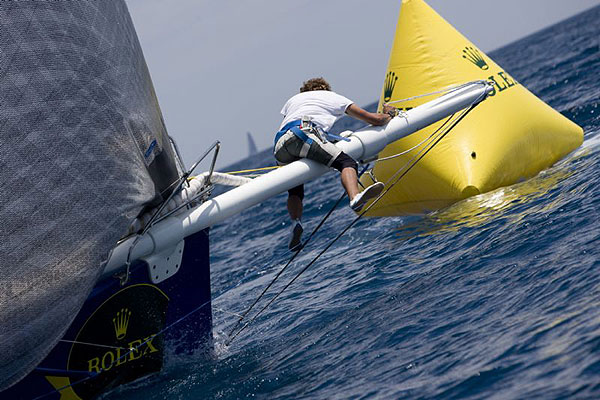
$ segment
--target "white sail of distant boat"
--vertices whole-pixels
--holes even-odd
[[[251,133],[249,132],[247,132],[248,150],[248,156],[251,156],[257,153],[257,148],[254,140]]]

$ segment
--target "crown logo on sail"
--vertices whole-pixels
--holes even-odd
[[[132,312],[125,308],[119,311],[113,319],[113,323],[117,340],[123,339],[126,335],[130,317]]]
[[[483,58],[478,50],[472,47],[468,46],[463,49],[463,56],[461,56],[474,64],[483,70],[488,70],[489,68],[488,64]]]
[[[398,78],[395,74],[395,73],[391,71],[386,74],[386,76],[384,84],[384,102],[387,102],[391,100],[393,92],[396,82]]]

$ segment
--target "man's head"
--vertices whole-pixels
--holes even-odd
[[[300,93],[305,92],[319,90],[324,90],[331,91],[331,88],[329,84],[326,80],[321,77],[317,78],[313,78],[306,81],[305,81],[300,89]]]

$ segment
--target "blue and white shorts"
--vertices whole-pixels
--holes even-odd
[[[281,165],[285,165],[303,158],[310,159],[330,167],[335,160],[343,151],[332,143],[327,141],[324,142],[313,133],[312,129],[301,129],[312,141],[311,145],[298,138],[291,130],[282,135],[275,145],[274,151],[274,155],[277,161]]]

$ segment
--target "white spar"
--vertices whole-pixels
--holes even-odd
[[[173,247],[186,237],[218,223],[255,205],[296,186],[314,179],[327,172],[331,169],[312,160],[302,159],[254,179],[252,181],[207,201],[195,208],[167,218],[153,226],[137,243],[131,251],[130,261],[158,253]],[[483,99],[494,89],[487,81],[477,81],[465,85],[423,105],[416,107],[393,119],[386,126],[378,127],[370,126],[353,133],[349,141],[342,141],[335,144],[356,160],[372,159],[389,144],[470,106],[474,103]],[[128,251],[135,238],[131,238],[120,244],[114,249],[104,272],[113,271],[126,263]]]

